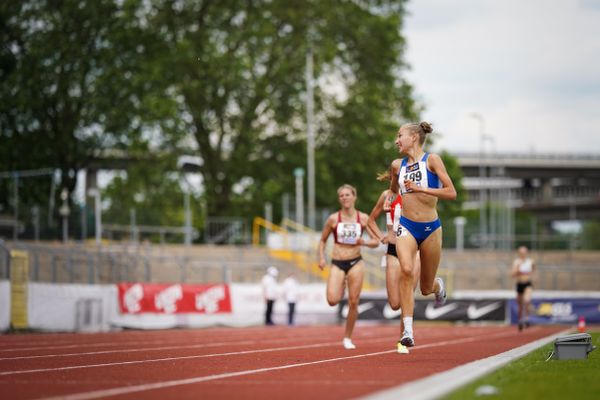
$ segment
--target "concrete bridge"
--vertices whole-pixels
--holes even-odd
[[[600,218],[600,155],[538,154],[516,154],[504,153],[488,154],[466,153],[456,155],[464,174],[464,185],[468,192],[468,199],[465,208],[480,208],[482,198],[487,201],[501,201],[508,207],[530,211],[543,220],[559,220]]]

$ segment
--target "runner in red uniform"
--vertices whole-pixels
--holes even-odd
[[[348,303],[349,309],[345,329],[345,335],[343,341],[344,348],[349,349],[356,348],[351,339],[353,330],[358,314],[358,307],[364,275],[364,263],[361,256],[361,246],[377,247],[379,243],[377,239],[366,240],[361,237],[369,216],[355,209],[356,195],[356,189],[349,185],[343,185],[338,190],[338,198],[341,205],[341,210],[329,216],[324,226],[319,244],[319,268],[324,269],[326,265],[325,248],[329,236],[333,233],[334,241],[332,253],[332,263],[327,284],[327,301],[332,306],[337,305],[343,297],[347,280],[348,292]]]

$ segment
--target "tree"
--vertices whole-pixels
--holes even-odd
[[[141,136],[142,126],[140,107],[144,82],[136,80],[140,66],[139,60],[153,43],[140,29],[141,22],[135,15],[142,1],[117,2],[110,0],[85,1],[81,0],[53,1],[28,0],[16,2],[3,2],[0,11],[2,46],[0,50],[0,150],[4,168],[8,170],[39,168],[55,168],[60,170],[60,185],[71,193],[75,187],[78,171],[85,168],[102,149],[128,146],[133,138]],[[49,192],[48,185],[34,189],[29,198],[45,198]]]
[[[171,138],[171,146],[197,151],[203,160],[201,169],[209,215],[253,214],[261,212],[265,200],[273,200],[293,186],[293,168],[305,165],[305,61],[310,46],[314,54],[316,80],[321,83],[315,92],[318,127],[317,169],[318,205],[332,205],[331,191],[344,182],[356,183],[370,203],[376,198],[374,174],[388,165],[382,154],[401,121],[414,118],[418,111],[412,99],[411,87],[399,75],[405,66],[402,60],[404,41],[400,33],[404,1],[348,1],[332,3],[313,0],[295,4],[284,0],[265,1],[229,0],[220,2],[198,1],[182,2],[156,1],[150,14],[148,28],[161,32],[168,56],[162,58],[163,79],[154,83],[169,95],[178,108],[178,122],[162,132]],[[190,149],[190,136],[194,146]]]

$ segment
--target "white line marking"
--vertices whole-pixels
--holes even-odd
[[[250,350],[233,352],[208,354],[176,357],[169,357],[153,359],[125,361],[103,363],[49,368],[44,368],[25,370],[16,370],[0,372],[0,376],[14,375],[21,374],[58,371],[78,369],[102,367],[120,365],[126,365],[157,362],[179,360],[207,358],[223,356],[241,355],[257,353],[314,348],[332,346],[341,346],[341,341],[326,342],[308,345],[301,345],[262,349]],[[374,339],[366,339],[360,341],[362,342],[378,342],[390,339],[387,336]]]
[[[345,357],[339,357],[315,361],[264,368],[212,375],[183,379],[131,386],[127,386],[73,394],[46,398],[42,400],[85,400],[125,394],[192,384],[233,377],[259,373],[327,363],[368,357],[392,353],[396,353],[396,349]],[[514,335],[514,332],[504,332],[499,334],[484,336],[480,335],[469,337],[422,345],[413,350],[443,346],[450,344],[464,343],[484,339],[489,339],[495,337]]]
[[[482,376],[492,372],[509,363],[548,343],[558,336],[570,332],[571,328],[567,330],[554,334],[497,355],[471,362],[417,381],[411,382],[389,389],[372,394],[362,398],[364,400],[392,400],[404,398],[409,398],[412,400],[425,400],[436,399],[447,394],[456,389]]]
[[[262,340],[258,341],[254,340],[224,342],[183,346],[173,346],[153,347],[126,349],[121,349],[97,351],[89,352],[69,353],[38,355],[27,356],[1,357],[0,361],[7,360],[34,359],[57,357],[64,357],[90,355],[108,354],[117,353],[125,353],[147,351],[156,351],[184,349],[192,349],[212,347],[246,345],[272,343],[286,342],[301,339],[305,341],[307,337],[286,337],[286,338]]]
[[[111,347],[133,345],[139,346],[141,344],[151,345],[155,344],[160,345],[173,345],[181,342],[181,340],[206,341],[213,340],[215,336],[201,337],[190,336],[192,337],[180,337],[179,340],[151,340],[143,342],[139,340],[135,341],[127,341],[123,342],[119,341],[103,342],[84,342],[76,344],[64,345],[40,346],[24,348],[20,348],[0,349],[0,353],[7,352],[14,352],[40,350],[49,350],[74,348],[105,347]],[[225,344],[235,344],[237,340],[244,338],[244,339],[249,335],[237,335],[232,337],[233,340],[229,342],[221,342]],[[278,338],[280,339],[297,339],[298,337],[297,333],[291,333],[288,335],[283,335]],[[311,334],[311,336],[321,338],[323,334]],[[305,334],[303,338],[308,337]]]

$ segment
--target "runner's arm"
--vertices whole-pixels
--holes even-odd
[[[379,228],[376,222],[377,218],[381,215],[383,208],[384,203],[387,197],[387,191],[383,191],[369,215],[368,220],[366,226],[367,231],[371,237],[378,239],[380,242],[384,243],[386,237],[383,233]]]
[[[404,183],[408,190],[415,192],[421,192],[446,200],[455,200],[457,196],[457,193],[452,181],[447,172],[444,163],[438,154],[430,154],[428,161],[428,166],[431,171],[437,174],[442,184],[442,188],[432,188],[422,187],[409,180],[405,180]]]

